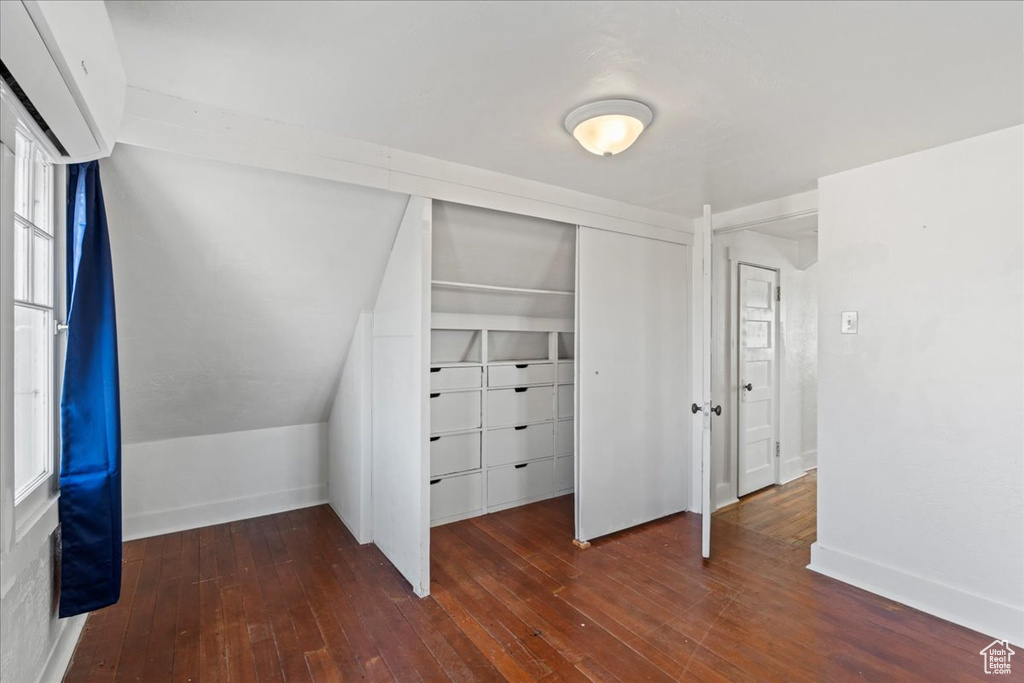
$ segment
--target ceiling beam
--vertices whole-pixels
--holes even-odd
[[[692,219],[513,176],[508,175],[215,107],[136,88],[129,88],[124,115],[118,141],[126,144],[410,194],[688,244],[692,242]]]
[[[817,189],[713,214],[712,220],[714,233],[721,234],[760,227],[779,221],[817,215],[818,209]]]

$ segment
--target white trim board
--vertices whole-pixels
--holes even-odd
[[[59,683],[63,680],[71,661],[89,614],[81,614],[64,620],[63,627],[49,654],[45,666],[37,679],[38,683]]]
[[[278,491],[184,507],[155,511],[123,517],[123,538],[127,541],[268,515],[327,503],[327,484],[321,484],[297,489]]]
[[[813,543],[811,547],[811,562],[808,569],[984,634],[988,637],[1006,639],[1015,644],[1024,644],[1024,609],[998,602],[888,566]]]
[[[713,215],[715,234],[723,234],[758,227],[775,222],[807,216],[818,215],[818,194],[816,189],[805,192],[721,212]],[[702,219],[695,219],[694,223]]]
[[[692,242],[692,219],[653,210],[568,189],[305,128],[135,88],[128,88],[124,117],[117,142],[198,157],[338,181],[554,220],[688,244]]]

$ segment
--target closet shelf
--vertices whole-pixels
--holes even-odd
[[[551,295],[572,297],[576,293],[572,291],[522,288],[459,282],[432,280],[431,283],[433,287],[474,291],[516,294]]]

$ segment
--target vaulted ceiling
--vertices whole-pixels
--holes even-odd
[[[1017,124],[1024,120],[1024,26],[1021,2],[965,2],[452,2],[112,2],[108,4],[130,85],[692,217],[705,201],[722,210],[811,189],[822,175]],[[601,159],[584,152],[561,128],[565,114],[581,103],[605,97],[629,97],[645,101],[656,111],[653,125],[633,148],[615,158]]]
[[[318,422],[326,419],[359,310],[371,309],[408,196],[133,147],[119,144],[101,167],[111,238],[117,302],[123,440],[127,443]]]

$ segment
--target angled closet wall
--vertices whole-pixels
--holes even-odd
[[[435,200],[433,206],[429,394],[430,524],[434,526],[573,492],[574,393],[575,226],[551,221]]]

